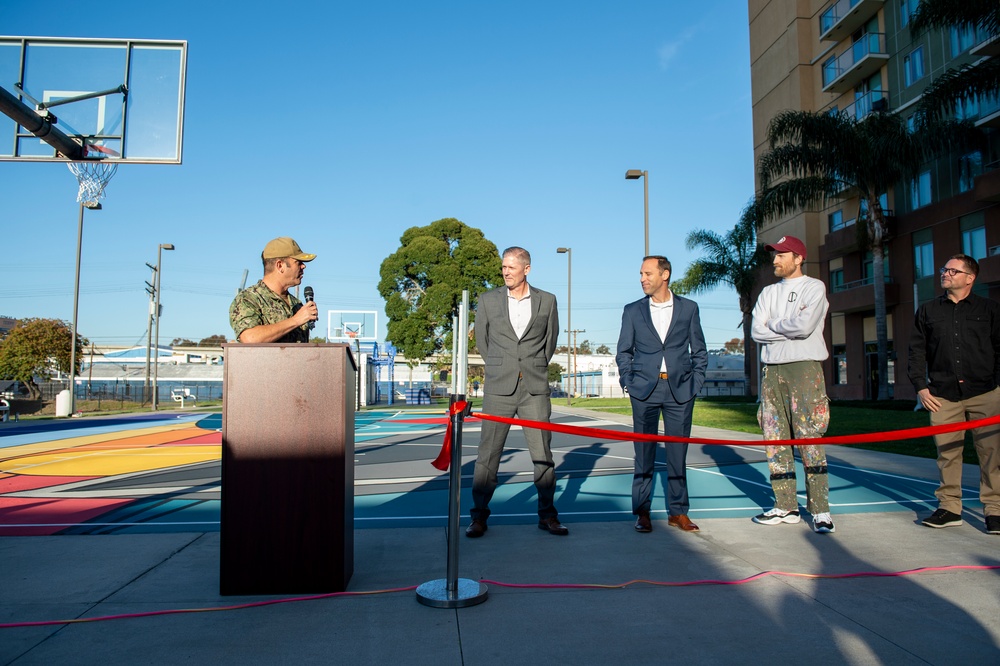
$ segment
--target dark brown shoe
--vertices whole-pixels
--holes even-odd
[[[673,515],[669,516],[668,523],[669,526],[676,527],[687,532],[696,532],[700,531],[698,526],[690,520],[686,514],[682,514],[678,515]]]
[[[566,527],[561,524],[557,518],[555,516],[545,519],[540,519],[538,526],[540,529],[548,531],[550,534],[562,536],[568,535],[569,531]]]
[[[646,512],[637,514],[636,522],[634,528],[637,532],[644,533],[648,533],[652,531],[651,519],[649,513]]]
[[[466,536],[470,538],[477,538],[484,535],[488,528],[485,521],[477,520],[473,520],[465,532]]]

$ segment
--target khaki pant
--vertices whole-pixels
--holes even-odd
[[[758,419],[765,440],[821,438],[826,431],[830,420],[829,400],[825,392],[825,380],[821,364],[815,360],[781,364],[765,365]],[[824,446],[817,444],[798,444],[806,477],[807,507],[811,514],[829,513],[829,488],[827,462]],[[766,446],[771,484],[775,494],[775,507],[785,511],[797,510],[795,461],[792,446]]]
[[[940,473],[940,485],[935,493],[939,503],[939,508],[958,514],[962,512],[962,478],[965,431],[936,435],[934,439],[938,452],[937,462]],[[980,465],[980,496],[986,516],[1000,516],[1000,424],[971,430]],[[930,424],[939,425],[986,418],[1000,414],[1000,386],[990,392],[954,403],[935,395],[942,405],[939,411],[930,413]]]

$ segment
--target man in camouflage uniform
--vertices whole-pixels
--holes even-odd
[[[829,307],[823,281],[803,275],[802,266],[807,249],[800,239],[787,235],[765,248],[775,252],[773,263],[775,275],[783,280],[763,289],[753,309],[752,337],[761,347],[761,359],[764,369],[758,416],[765,440],[814,439],[822,437],[827,430],[830,414],[822,363],[829,355],[823,335],[826,314]],[[771,483],[775,496],[774,508],[753,518],[754,522],[767,525],[799,523],[795,467],[792,446],[766,446]],[[797,444],[806,476],[807,506],[813,520],[813,530],[818,533],[829,533],[835,530],[830,513],[828,471],[824,446],[818,444]]]
[[[289,288],[301,284],[306,262],[312,261],[317,255],[303,252],[293,238],[281,237],[268,242],[262,253],[264,277],[254,285],[239,292],[230,307],[230,321],[239,343],[286,343],[309,342],[309,324],[318,320],[318,308],[314,302],[301,303],[296,297],[289,293]]]

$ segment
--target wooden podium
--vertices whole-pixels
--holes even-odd
[[[222,438],[220,593],[224,595],[324,593],[344,591],[353,573],[354,545],[354,428],[356,365],[349,346],[342,344],[232,344],[225,344]]]

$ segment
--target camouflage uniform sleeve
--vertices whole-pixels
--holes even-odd
[[[255,303],[250,290],[244,290],[239,293],[231,304],[229,314],[231,324],[238,342],[241,334],[246,330],[266,323],[261,308]]]

